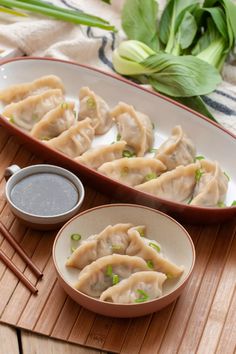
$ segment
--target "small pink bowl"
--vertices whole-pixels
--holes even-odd
[[[106,316],[119,317],[136,317],[146,315],[158,311],[172,302],[181,294],[192,272],[195,261],[195,251],[193,243],[187,231],[177,222],[172,218],[161,212],[144,206],[129,204],[110,204],[97,207],[84,211],[73,218],[62,227],[58,233],[54,242],[53,249],[53,259],[59,282],[66,292],[75,302],[92,311]],[[71,240],[70,235],[74,233],[79,233],[84,239],[103,230],[108,225],[113,225],[119,223],[129,223],[136,225],[146,225],[149,237],[159,242],[165,255],[173,262],[184,267],[184,271],[181,277],[177,279],[168,279],[164,284],[162,297],[147,302],[132,304],[117,304],[101,301],[86,295],[75,289],[73,285],[78,277],[79,271],[65,266],[66,261],[71,251]]]

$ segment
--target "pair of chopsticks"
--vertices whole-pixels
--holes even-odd
[[[35,265],[25,252],[17,242],[15,239],[2,223],[0,221],[0,231],[7,240],[15,250],[22,258],[27,264],[32,271],[37,277],[38,278],[42,278],[43,274]],[[2,260],[5,264],[5,265],[9,267],[22,283],[34,294],[35,294],[39,291],[38,290],[15,265],[9,257],[0,249],[0,260]]]

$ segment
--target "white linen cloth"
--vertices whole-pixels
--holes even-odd
[[[63,7],[84,11],[93,15],[99,16],[107,20],[119,30],[117,34],[97,28],[76,25],[35,15],[25,18],[16,17],[11,15],[0,14],[0,48],[19,48],[25,55],[30,56],[52,57],[66,60],[70,60],[96,67],[106,71],[114,72],[112,64],[112,50],[119,44],[121,40],[125,39],[125,35],[121,28],[120,15],[124,0],[111,0],[111,6],[100,0],[50,0],[50,2]],[[209,109],[220,124],[230,131],[236,134],[236,60],[232,58],[224,67],[222,74],[223,81],[214,92],[203,97],[203,98]],[[158,0],[160,10],[163,8],[165,0]]]

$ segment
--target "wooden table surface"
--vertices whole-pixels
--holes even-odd
[[[236,223],[234,219],[225,224],[208,226],[194,226],[188,225],[189,229],[194,231],[196,251],[196,265],[191,280],[178,301],[160,312],[153,315],[152,320],[146,323],[147,329],[142,339],[137,336],[137,340],[140,344],[140,349],[132,347],[127,338],[120,352],[130,354],[140,353],[144,354],[163,353],[176,353],[185,354],[196,353],[209,354],[213,353],[232,354],[236,352]],[[67,343],[0,323],[0,354],[52,354],[107,353],[107,351],[98,350]],[[1,173],[8,164],[14,163],[14,156],[20,150],[24,151],[15,138],[11,136],[0,126],[0,161]],[[135,333],[140,330],[142,324],[137,322],[137,328],[134,322],[129,330],[131,335],[135,338]],[[109,198],[98,194],[94,191],[96,195],[96,205],[106,203]],[[4,198],[2,189],[5,183],[1,183],[0,200]],[[0,176],[0,181],[3,181],[3,172]]]

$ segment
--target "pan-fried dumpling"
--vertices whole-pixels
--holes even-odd
[[[121,102],[112,110],[111,114],[115,119],[121,139],[126,141],[128,146],[130,146],[135,152],[137,156],[142,156],[152,147],[154,138],[152,122],[148,116],[142,113],[135,110],[133,106]]]
[[[138,230],[142,227],[136,228],[138,227],[133,227],[128,230],[128,234],[130,242],[126,250],[126,254],[132,256],[136,256],[140,257],[145,260],[151,269],[164,273],[169,277],[174,278],[178,277],[182,274],[184,269],[183,266],[178,266],[165,257],[161,252],[160,246],[153,240],[149,239],[145,237],[141,237]]]
[[[162,287],[164,282],[167,278],[165,274],[159,272],[147,271],[143,271],[132,274],[129,278],[123,280],[117,284],[110,287],[101,294],[100,300],[115,303],[124,304],[139,303],[149,301],[156,298],[162,296]]]
[[[142,271],[150,270],[147,265],[145,261],[139,257],[135,257],[124,255],[114,254],[100,258],[88,265],[80,272],[78,282],[73,286],[78,290],[90,296],[95,297],[100,297],[101,293],[108,288],[113,285],[122,280],[128,278],[132,274],[137,272]]]
[[[66,155],[72,158],[78,156],[88,149],[91,145],[92,140],[94,137],[94,129],[91,123],[91,119],[87,118],[82,121],[78,122],[70,128],[62,133],[57,137],[45,142],[45,144],[62,152]]]
[[[110,128],[113,122],[110,113],[109,107],[105,101],[101,97],[97,95],[87,87],[83,87],[80,89],[79,96],[80,101],[79,120],[84,119],[88,117],[92,119],[92,123],[95,129],[95,134],[98,135],[106,133]]]
[[[116,253],[121,254],[125,254],[125,251],[128,246],[129,242],[128,231],[132,226],[132,224],[127,223],[125,224],[117,224],[113,226],[109,225],[97,235],[93,235],[89,237],[85,240],[81,242],[80,246],[76,249],[68,259],[66,263],[67,266],[82,269],[89,264],[99,258]]]
[[[228,186],[228,178],[221,169],[218,162],[213,162],[206,160],[201,160],[200,163],[201,167],[198,171],[197,177],[198,176],[196,185],[194,190],[192,202],[191,200],[190,205],[194,205],[208,207],[215,207],[220,206],[224,201]]]
[[[126,145],[126,141],[119,141],[109,145],[99,146],[92,148],[87,151],[80,156],[74,159],[77,161],[91,168],[97,169],[100,166],[106,162],[112,161],[117,159],[122,158],[122,154],[124,150]]]
[[[50,89],[62,89],[60,90],[64,92],[64,86],[60,78],[54,75],[47,75],[49,76],[44,76],[31,82],[13,85],[8,88],[5,89],[0,91],[0,100],[7,104],[14,102],[17,102],[26,98],[29,96],[36,95],[40,94]]]
[[[168,170],[171,170],[180,165],[187,165],[194,162],[194,159],[196,155],[196,151],[195,147],[193,143],[186,135],[183,131],[181,126],[177,125],[172,131],[172,135],[158,148],[155,158],[159,159],[166,165]]]
[[[52,89],[42,93],[38,95],[30,96],[21,101],[14,103],[10,103],[12,104],[6,106],[2,114],[6,117],[10,119],[10,121],[26,131],[30,131],[37,122],[40,121],[45,114],[56,107],[65,100],[64,99],[61,89]]]
[[[142,184],[136,186],[135,188],[139,190],[156,196],[165,199],[167,199],[178,202],[188,202],[193,192],[196,182],[196,172],[199,168],[198,162],[185,166],[178,166],[173,170],[166,172],[159,177]]]
[[[74,109],[74,102],[64,102],[55,108],[49,111],[39,122],[35,124],[30,134],[35,137],[41,140],[48,140],[53,138],[59,135],[64,131],[68,129],[73,125],[74,125],[76,121],[76,117]]]
[[[125,157],[120,159],[105,163],[98,168],[98,171],[107,176],[116,180],[120,181],[120,182],[130,186],[135,186],[147,181],[158,176],[166,170],[165,165],[160,161],[156,159],[144,157],[133,157],[129,158]]]

